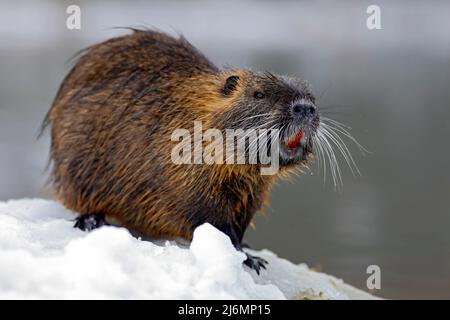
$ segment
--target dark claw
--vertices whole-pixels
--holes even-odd
[[[83,215],[76,218],[76,221],[74,225],[74,228],[78,228],[84,231],[91,231],[104,225],[108,225],[103,214],[92,214],[88,215]]]
[[[268,263],[265,259],[255,256],[249,255],[251,254],[246,253],[247,258],[244,262],[244,264],[248,266],[250,268],[256,271],[256,272],[259,276],[261,268],[266,269],[266,264],[268,264]]]

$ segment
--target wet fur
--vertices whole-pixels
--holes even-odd
[[[222,73],[184,39],[175,39],[160,33],[139,31],[131,35],[113,39],[90,48],[81,58],[63,82],[46,120],[51,126],[51,137],[52,181],[57,195],[66,207],[83,215],[92,214],[104,214],[131,229],[148,236],[191,239],[194,227],[207,221],[220,228],[231,223],[237,227],[240,240],[255,211],[260,209],[268,194],[273,178],[260,176],[258,169],[250,166],[238,166],[233,169],[227,166],[185,165],[173,165],[170,159],[171,142],[170,137],[174,128],[191,128],[195,119],[203,119],[208,123],[212,123],[211,113],[220,113],[229,106],[231,97],[225,97],[221,89],[228,73]]]
[[[282,108],[298,98],[314,99],[306,82],[243,70],[220,70],[183,38],[177,39],[158,32],[137,30],[133,34],[113,39],[93,46],[86,50],[63,82],[44,123],[51,126],[51,138],[52,182],[57,196],[65,206],[81,215],[103,215],[140,234],[156,238],[180,238],[191,239],[193,231],[200,224],[208,222],[228,234],[236,246],[240,246],[244,233],[255,213],[264,206],[276,176],[261,176],[259,165],[177,165],[172,163],[170,156],[175,143],[169,140],[175,128],[192,129],[194,120],[204,120],[204,128],[251,128],[261,124],[261,119],[245,120],[252,115],[275,110],[280,120],[284,115]],[[257,90],[271,93],[264,104],[252,98]],[[290,164],[286,164],[282,173],[290,169]]]

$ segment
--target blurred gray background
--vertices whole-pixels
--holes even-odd
[[[373,293],[388,298],[450,298],[450,218],[448,203],[450,196],[449,144],[450,132],[450,2],[446,1],[245,1],[88,1],[33,1],[1,0],[0,9],[0,200],[27,197],[52,197],[44,185],[48,175],[44,172],[49,145],[48,133],[36,141],[39,126],[62,80],[70,68],[67,61],[75,52],[91,44],[127,32],[110,28],[117,26],[153,26],[171,33],[181,33],[218,65],[245,67],[299,76],[311,82],[318,97],[318,104],[327,115],[351,126],[353,135],[373,153],[363,157],[356,148],[352,148],[362,173],[362,177],[354,177],[344,165],[344,186],[340,192],[335,191],[330,180],[325,182],[315,166],[310,173],[278,184],[271,195],[271,206],[262,217],[256,219],[256,229],[248,232],[246,239],[254,248],[267,248],[295,262],[305,262],[361,288],[366,289],[366,267],[372,264],[380,265],[382,274],[381,289]],[[382,31],[366,29],[366,7],[377,3],[381,8]],[[81,6],[81,30],[68,30],[65,25],[66,9],[71,3]]]

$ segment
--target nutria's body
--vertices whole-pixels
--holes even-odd
[[[242,70],[219,70],[185,40],[152,31],[136,31],[130,35],[112,39],[89,48],[63,82],[46,120],[51,126],[51,157],[53,165],[52,179],[57,195],[66,207],[77,212],[83,217],[99,217],[106,215],[129,229],[150,237],[191,239],[195,226],[208,222],[228,234],[238,250],[245,231],[253,216],[265,203],[275,176],[260,175],[259,165],[176,165],[171,160],[171,134],[175,128],[192,128],[194,120],[203,120],[203,127],[232,128],[240,121],[240,126],[249,127],[261,124],[262,119],[244,120],[250,116],[270,112],[277,115],[280,129],[285,123],[295,121],[311,138],[318,123],[318,116],[315,110],[314,99],[305,83],[288,78]],[[281,156],[282,170],[307,161],[312,142],[295,150],[283,150]],[[301,110],[290,108],[301,100]],[[261,264],[250,261],[250,265],[258,269]]]

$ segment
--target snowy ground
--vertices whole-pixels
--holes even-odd
[[[375,297],[354,288],[331,276],[309,270],[306,265],[295,265],[266,250],[254,253],[269,261],[268,269],[259,276],[241,265],[245,255],[237,252],[227,237],[209,224],[203,225],[196,229],[193,240],[189,247],[171,242],[152,243],[133,238],[125,228],[105,227],[88,233],[72,228],[74,215],[55,202],[38,198],[0,202],[0,299],[80,299],[258,299],[371,299]]]

